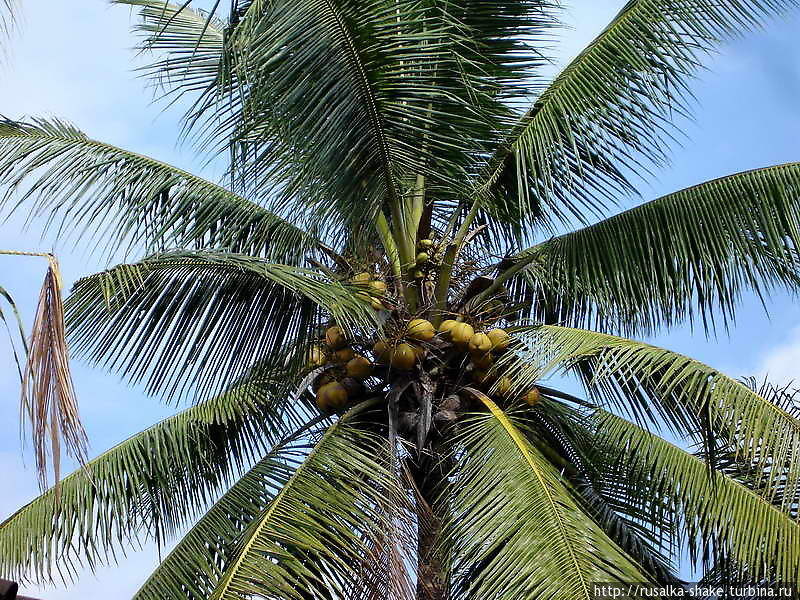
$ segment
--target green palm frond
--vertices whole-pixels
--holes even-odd
[[[724,556],[749,567],[749,574],[757,578],[774,571],[781,582],[794,582],[800,574],[800,524],[786,512],[773,505],[759,494],[718,471],[710,471],[706,462],[644,429],[605,411],[596,413],[596,430],[599,442],[615,454],[612,460],[617,470],[609,475],[623,481],[637,480],[647,482],[651,490],[651,497],[629,499],[646,505],[653,498],[668,498],[672,511],[679,516],[685,535],[679,539],[690,548],[695,561],[701,556]]]
[[[489,162],[485,177],[478,188],[478,196],[497,190],[519,218],[525,218],[532,202],[547,204],[554,218],[586,220],[587,216],[603,211],[605,201],[633,188],[627,172],[642,172],[651,164],[665,163],[667,143],[677,131],[673,123],[674,116],[688,113],[692,99],[689,83],[701,67],[700,59],[714,50],[720,41],[757,27],[767,18],[798,4],[793,0],[746,0],[738,2],[719,2],[715,0],[630,0],[610,25],[551,83],[514,127]]]
[[[743,292],[769,293],[778,287],[797,288],[800,281],[800,164],[792,163],[732,175],[685,189],[636,207],[584,229],[551,239],[512,257],[508,267],[513,274],[510,287],[518,300],[532,303],[532,316],[538,321],[624,332],[628,334],[651,333],[661,326],[672,326],[699,316],[706,328],[713,327],[715,315],[729,323]]]
[[[226,24],[218,18],[201,10],[160,0],[111,0],[115,3],[139,8],[140,21],[134,28],[141,40],[138,47],[142,53],[151,53],[155,55],[154,61],[141,70],[159,90],[176,99],[187,94],[201,94],[218,85],[222,72],[222,63]]]
[[[595,423],[586,418],[586,414],[548,395],[547,389],[541,388],[545,400],[534,410],[524,415],[529,439],[545,452],[549,460],[562,472],[577,495],[581,509],[596,522],[622,551],[644,569],[655,581],[665,585],[679,583],[671,561],[677,557],[677,530],[674,516],[664,503],[655,499],[643,508],[637,500],[652,492],[647,481],[627,480],[606,476],[608,458],[616,449],[603,447],[594,430]]]
[[[456,451],[458,466],[444,502],[451,506],[452,519],[448,526],[448,551],[454,558],[455,598],[487,598],[542,597],[561,599],[593,598],[592,582],[606,581],[649,581],[649,577],[622,552],[592,519],[581,510],[568,484],[558,471],[528,439],[513,413],[506,413],[485,396],[480,395],[490,410],[489,414],[474,417],[457,437]]]
[[[592,399],[600,406],[612,404],[621,410],[655,426],[665,422],[683,435],[700,436],[708,448],[712,448],[717,438],[730,446],[741,460],[749,461],[763,469],[762,483],[770,493],[779,486],[795,491],[800,485],[800,465],[789,459],[797,456],[800,449],[800,420],[780,407],[769,402],[743,384],[700,362],[677,353],[640,342],[590,331],[557,326],[541,326],[523,329],[518,336],[526,348],[519,358],[512,356],[505,360],[507,370],[519,389],[524,389],[549,374],[577,368],[584,376],[584,383]]]
[[[286,405],[286,392],[281,370],[274,373],[256,371],[221,395],[167,419],[107,451],[61,481],[59,499],[53,488],[23,508],[0,525],[0,576],[23,580],[51,581],[55,579],[69,580],[75,577],[80,569],[118,560],[118,556],[146,541],[164,542],[182,528],[228,484],[232,478],[285,434],[298,408]]]
[[[290,478],[297,463],[302,461],[308,452],[308,444],[293,441],[299,436],[295,433],[285,442],[275,447],[235,483],[193,527],[159,565],[134,596],[132,600],[161,600],[191,597],[208,597],[219,581],[225,564],[230,560],[237,540],[254,519],[260,515]]]
[[[312,329],[325,311],[345,329],[378,328],[376,312],[359,294],[359,289],[327,278],[316,272],[268,262],[254,257],[209,251],[205,252],[177,252],[155,255],[135,264],[123,265],[78,281],[66,303],[70,341],[75,351],[122,374],[133,382],[145,381],[148,393],[174,398],[188,395],[207,397],[233,381],[254,364],[295,345],[296,353],[291,359],[295,369],[303,364],[305,348],[318,333]]]
[[[316,240],[295,225],[255,204],[216,185],[159,161],[90,139],[75,127],[62,121],[37,119],[31,123],[0,120],[0,184],[8,188],[2,203],[17,210],[23,207],[32,215],[47,216],[49,225],[58,224],[57,232],[76,239],[100,241],[99,236],[105,234],[108,246],[113,249],[126,243],[154,250],[167,246],[224,248],[299,263],[307,252],[318,244]]]
[[[0,317],[8,334],[12,351],[21,382],[23,381],[23,369],[22,365],[26,362],[28,351],[26,335],[22,318],[16,303],[8,291],[0,285],[0,297],[7,303],[11,310],[13,317],[13,327],[9,323],[9,319],[0,307]],[[17,348],[18,343],[22,345],[22,353],[19,352]],[[16,328],[16,332],[11,330]]]
[[[397,478],[381,458],[389,453],[386,439],[339,422],[329,428],[272,501],[251,524],[238,542],[235,554],[224,566],[223,576],[210,597],[214,599],[255,596],[296,598],[300,600],[309,597],[329,598],[340,597],[355,577],[373,557],[371,538],[381,538],[392,522],[386,519],[388,498],[401,496],[385,492],[397,486]]]

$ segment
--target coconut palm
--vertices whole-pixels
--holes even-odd
[[[705,53],[795,4],[788,0],[633,0],[555,80],[544,82],[544,52],[558,26],[558,7],[545,0],[235,0],[228,16],[150,0],[117,0],[141,10],[142,49],[156,56],[146,71],[170,102],[190,103],[182,136],[230,166],[224,186],[89,137],[72,125],[55,119],[0,123],[0,176],[20,208],[48,216],[58,231],[146,257],[77,281],[65,305],[72,350],[166,400],[189,403],[188,408],[113,448],[61,482],[60,498],[48,491],[0,525],[0,576],[31,580],[70,579],[81,569],[117,559],[132,545],[183,536],[140,589],[135,598],[426,598],[431,599],[592,598],[594,582],[674,583],[676,560],[685,552],[716,575],[775,583],[799,580],[800,419],[783,399],[690,358],[632,339],[696,321],[710,333],[731,322],[742,294],[800,285],[800,163],[735,174],[665,196],[608,217],[634,193],[641,174],[664,163],[675,117],[690,110],[690,86]],[[577,377],[585,390],[580,397],[563,391],[564,377]]]

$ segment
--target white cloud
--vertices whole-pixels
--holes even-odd
[[[800,325],[790,331],[785,340],[774,347],[760,360],[756,372],[759,379],[765,378],[776,384],[785,385],[793,382],[800,385]]]

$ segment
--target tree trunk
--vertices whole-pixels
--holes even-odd
[[[444,476],[441,469],[441,463],[437,458],[423,457],[411,469],[418,492],[417,503],[418,536],[417,551],[417,581],[416,600],[447,600],[447,588],[446,570],[439,552],[439,542],[441,538],[442,518],[437,512],[435,497]]]

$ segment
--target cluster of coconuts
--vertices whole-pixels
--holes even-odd
[[[375,310],[384,310],[385,307],[381,299],[387,292],[387,284],[383,281],[374,277],[370,272],[362,272],[355,275],[350,281],[364,288],[364,291],[359,293],[365,301],[370,303]]]
[[[428,238],[420,239],[417,245],[416,264],[412,274],[415,279],[423,278],[425,275],[425,270],[436,253],[437,249],[433,240]]]
[[[484,388],[492,388],[497,395],[504,398],[511,396],[513,389],[513,382],[508,376],[497,377],[493,371],[496,355],[500,354],[507,350],[511,341],[509,334],[503,329],[499,328],[491,329],[485,332],[476,332],[470,324],[451,319],[443,321],[439,329],[445,339],[449,339],[457,349],[469,354],[473,369],[472,378],[475,383]],[[530,406],[534,406],[540,401],[540,391],[535,387],[524,394],[524,399]]]
[[[316,402],[319,409],[323,412],[342,409],[353,399],[363,394],[364,388],[363,382],[370,377],[374,369],[374,364],[368,358],[356,353],[348,343],[344,334],[338,326],[332,326],[325,331],[324,345],[312,347],[309,356],[309,368],[330,367],[314,380],[313,387],[316,393]]]

